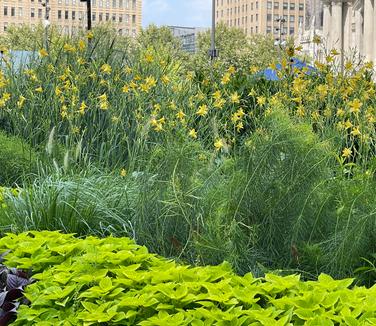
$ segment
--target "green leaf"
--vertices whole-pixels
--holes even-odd
[[[334,326],[334,322],[329,319],[322,317],[316,317],[310,320],[305,324],[308,326]]]
[[[107,277],[106,277],[102,279],[99,283],[100,288],[105,292],[106,292],[110,291],[113,287],[111,278]]]
[[[311,309],[307,309],[299,308],[301,309],[296,309],[294,312],[294,314],[298,316],[300,319],[304,320],[308,320],[314,318],[317,314],[313,311]]]
[[[94,312],[98,311],[99,306],[98,305],[91,302],[85,301],[81,302],[81,303],[86,310],[88,310],[88,312]]]

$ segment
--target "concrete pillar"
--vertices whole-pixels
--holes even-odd
[[[324,3],[323,20],[323,33],[324,41],[325,41],[328,48],[332,47],[331,46],[330,36],[331,26],[332,17],[331,16],[331,4],[329,3]]]
[[[373,28],[374,26],[373,30],[373,34],[374,38],[373,43],[373,53],[374,63],[376,63],[376,0],[374,0],[374,13],[373,15],[374,19]]]
[[[343,48],[343,7],[342,2],[337,1],[333,1],[332,4],[332,23],[330,33],[331,31],[331,38],[332,48],[336,49],[340,52]]]
[[[374,19],[375,21],[374,13],[373,0],[364,0],[364,54],[366,58],[366,60],[372,60],[374,59],[373,55],[374,41]]]
[[[361,56],[363,48],[363,41],[362,43],[363,35],[363,18],[360,7],[355,11],[355,44],[356,50],[358,55]]]
[[[344,52],[346,53],[350,52],[350,51],[354,46],[352,43],[352,17],[353,7],[351,3],[345,3],[343,4],[344,8],[343,16],[344,18],[344,27],[343,44]]]

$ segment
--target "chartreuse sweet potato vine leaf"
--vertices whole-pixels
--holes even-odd
[[[184,266],[149,253],[145,247],[139,246],[129,239],[108,237],[103,239],[92,237],[79,239],[71,235],[45,231],[24,233],[19,235],[9,234],[0,240],[0,253],[7,252],[4,263],[9,267],[32,269],[36,282],[26,287],[25,296],[30,301],[31,305],[21,305],[15,325],[86,325],[172,325],[192,325],[196,326],[215,325],[276,325],[280,326],[293,325],[376,325],[376,286],[369,289],[362,287],[351,287],[353,280],[335,280],[327,275],[321,275],[317,281],[302,282],[297,274],[285,277],[270,274],[262,278],[254,278],[250,273],[242,277],[234,274],[227,263],[217,266],[196,267]]]

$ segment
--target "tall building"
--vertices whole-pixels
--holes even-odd
[[[229,26],[238,27],[248,34],[273,34],[276,39],[290,37],[295,37],[298,32],[299,26],[305,24],[306,8],[306,0],[216,0],[216,17],[218,22],[222,22]]]
[[[169,26],[170,29],[174,36],[180,39],[182,43],[182,47],[184,51],[191,53],[195,53],[196,51],[196,45],[198,34],[202,32],[205,32],[209,28],[191,27],[173,26]]]
[[[350,53],[356,53],[367,60],[376,62],[376,0],[353,0],[344,2],[340,1],[332,1],[324,0],[324,18],[323,35],[328,49],[335,48],[345,54]]]
[[[141,27],[142,11],[142,0],[91,0],[92,8],[92,25],[94,26],[103,23],[111,23],[117,29],[120,34],[127,35],[136,35]],[[40,23],[45,23],[46,5],[46,0],[5,0],[1,1],[0,16],[0,32],[6,31],[9,26],[26,24],[33,27]],[[74,33],[80,29],[85,29],[87,25],[87,3],[79,0],[49,0],[46,7],[49,8],[49,22],[61,29],[62,33],[69,34]]]

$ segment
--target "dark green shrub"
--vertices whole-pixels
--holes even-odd
[[[13,185],[22,183],[25,177],[29,177],[36,172],[37,165],[36,162],[36,152],[27,144],[19,138],[11,136],[9,136],[2,132],[0,132],[0,185]]]

